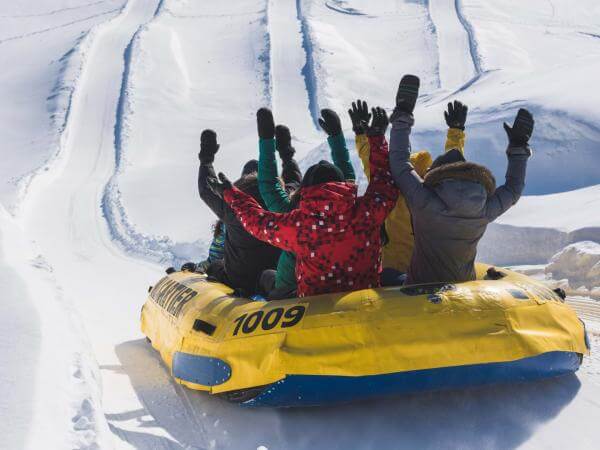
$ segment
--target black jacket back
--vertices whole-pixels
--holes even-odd
[[[224,247],[224,273],[219,280],[233,288],[240,288],[249,294],[256,292],[259,277],[265,269],[275,269],[280,254],[280,250],[255,238],[245,231],[233,212],[219,194],[214,191],[209,184],[209,179],[217,177],[212,164],[201,164],[199,169],[198,186],[200,197],[226,226],[226,235]],[[247,192],[252,195],[258,194],[258,186],[255,192]]]

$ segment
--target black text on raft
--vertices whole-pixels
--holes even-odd
[[[167,277],[163,277],[154,287],[150,293],[150,297],[162,308],[168,312],[172,316],[177,317],[185,304],[198,294],[196,291]]]

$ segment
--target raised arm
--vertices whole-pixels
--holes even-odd
[[[534,120],[531,114],[525,109],[520,109],[515,120],[512,129],[508,124],[504,123],[504,127],[509,139],[509,144],[507,149],[508,165],[505,180],[505,184],[497,188],[494,194],[489,197],[486,207],[486,217],[490,222],[494,220],[515,204],[519,199],[525,186],[526,169],[528,160],[532,153],[528,143],[534,128]]]
[[[302,181],[302,173],[298,164],[295,159],[292,158],[288,160],[282,160],[282,178],[286,192],[289,196],[299,189]]]
[[[372,221],[379,223],[383,223],[388,215],[395,206],[399,193],[394,185],[389,168],[389,156],[388,147],[385,137],[385,133],[388,123],[388,119],[385,111],[381,108],[373,108],[373,121],[371,126],[367,131],[369,141],[370,153],[369,165],[370,169],[369,183],[364,196],[358,199],[357,203],[359,214],[364,213]]]
[[[411,151],[410,140],[410,134],[414,121],[412,114],[418,96],[419,80],[416,76],[406,75],[401,79],[396,99],[396,107],[391,119],[392,127],[390,135],[390,166],[392,175],[397,187],[404,196],[409,209],[419,209],[424,207],[429,201],[433,195],[423,186],[423,181],[410,162]]]
[[[224,174],[220,173],[219,178],[221,182],[213,182],[213,188],[217,191],[222,193],[224,199],[246,231],[256,238],[284,250],[295,252],[297,248],[297,217],[301,213],[298,209],[286,214],[270,212],[263,209],[253,197],[232,186]]]
[[[319,124],[328,136],[327,140],[331,151],[332,162],[342,171],[345,180],[354,182],[357,178],[350,160],[349,154],[345,139],[342,130],[341,121],[336,112],[330,109],[321,109],[321,118],[319,118]]]
[[[465,127],[468,110],[468,107],[459,101],[455,100],[454,102],[448,103],[447,111],[444,112],[445,120],[448,126],[447,136],[445,144],[445,152],[455,149],[459,150],[464,156],[465,136]]]
[[[258,179],[259,191],[268,209],[275,212],[285,212],[290,210],[290,200],[288,195],[282,186],[278,177],[278,172],[275,154],[276,153],[275,126],[272,113],[268,108],[262,108],[257,111],[257,124],[259,139],[259,160]]]
[[[358,155],[361,160],[364,172],[368,180],[370,180],[370,163],[369,165],[370,153],[369,140],[366,134],[366,130],[368,126],[371,116],[368,107],[367,102],[359,99],[352,103],[352,107],[348,111],[352,124],[355,135],[355,144]]]
[[[282,162],[282,178],[285,191],[288,196],[300,187],[302,180],[302,173],[294,157],[295,153],[295,150],[291,144],[291,134],[289,128],[284,125],[277,125],[275,129],[275,146]]]
[[[216,180],[217,177],[213,167],[214,157],[219,148],[216,133],[212,130],[207,129],[202,132],[200,145],[201,149],[199,153],[200,164],[198,178],[198,189],[200,197],[211,210],[216,214],[221,221],[224,217],[227,206],[222,197],[211,188],[211,180]]]
[[[368,122],[371,116],[367,111],[367,102],[358,100],[352,103],[352,109],[347,110],[350,116],[353,124],[353,129],[355,133],[355,144],[357,152],[362,163],[364,172],[368,180],[370,180],[370,152],[369,139],[366,133],[364,124]],[[420,151],[410,153],[410,162],[413,166],[414,170],[422,177],[423,177],[431,165],[432,161],[431,154],[427,151]]]

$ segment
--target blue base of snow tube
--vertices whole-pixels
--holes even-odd
[[[514,361],[438,368],[397,373],[356,377],[309,375],[290,375],[268,387],[256,397],[243,403],[244,406],[294,407],[322,405],[360,400],[376,397],[425,391],[467,387],[498,383],[529,381],[553,377],[575,372],[579,368],[581,359],[578,353],[556,351]]]
[[[225,361],[216,358],[179,352],[175,352],[173,357],[172,370],[173,376],[179,379],[198,384],[209,386],[213,386],[221,384],[227,381],[231,376],[231,369]]]

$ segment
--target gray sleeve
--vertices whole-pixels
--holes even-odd
[[[518,201],[524,189],[525,185],[526,170],[528,159],[531,154],[529,147],[522,147],[520,148],[510,148],[507,150],[508,158],[508,165],[505,180],[505,184],[497,188],[493,195],[489,197],[486,206],[486,217],[491,222],[504,213]]]
[[[431,193],[423,186],[423,181],[414,169],[410,161],[411,148],[410,141],[410,133],[414,121],[411,115],[406,114],[402,114],[392,120],[392,128],[390,134],[390,169],[395,183],[405,199],[409,209],[422,209],[430,200]]]

